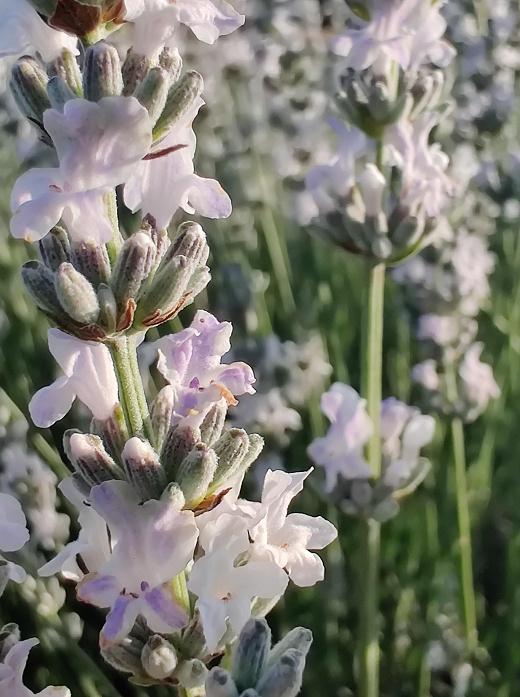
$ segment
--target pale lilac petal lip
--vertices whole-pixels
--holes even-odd
[[[173,630],[182,628],[187,622],[188,616],[185,610],[179,605],[174,603],[168,593],[159,587],[157,587],[148,591],[144,596],[144,601],[149,607],[156,617],[163,623]],[[153,628],[154,618],[149,618],[149,624]],[[156,630],[161,632],[161,629]]]
[[[121,589],[118,580],[115,576],[101,575],[91,579],[86,580],[77,587],[77,594],[80,599],[84,601],[100,607],[109,607],[113,603],[114,597],[117,597]]]
[[[108,615],[104,626],[100,635],[100,644],[102,648],[116,643],[125,637],[131,629],[139,613],[139,607],[140,603],[134,598],[128,595],[120,595],[117,599]]]

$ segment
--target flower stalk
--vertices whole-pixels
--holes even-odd
[[[111,341],[108,345],[110,350],[118,383],[121,403],[127,427],[129,432],[132,436],[137,434],[143,432],[143,418],[137,394],[135,377],[127,338],[123,337]]]
[[[362,388],[362,395],[367,401],[367,412],[373,424],[373,432],[367,444],[367,458],[373,478],[378,478],[381,472],[380,408],[382,392],[383,311],[384,307],[385,266],[382,262],[371,267],[370,277],[365,306]],[[363,559],[361,582],[359,667],[360,693],[361,697],[376,697],[379,693],[379,652],[378,605],[379,593],[378,589],[380,548],[380,523],[372,518],[361,519]]]

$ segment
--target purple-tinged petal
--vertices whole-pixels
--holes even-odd
[[[108,615],[104,626],[100,634],[100,645],[102,649],[117,643],[126,637],[131,630],[140,611],[140,604],[137,599],[129,595],[120,595],[117,599]]]
[[[188,615],[184,609],[178,603],[174,601],[171,591],[164,587],[156,587],[145,593],[143,598],[145,605],[141,611],[146,620],[148,625],[152,631],[163,633],[169,633],[184,626],[188,620]]]
[[[76,591],[78,598],[83,601],[94,605],[98,607],[111,607],[121,590],[121,585],[116,577],[107,575],[91,574],[77,586]]]

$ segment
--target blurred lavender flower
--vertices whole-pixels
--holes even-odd
[[[64,687],[48,687],[38,693],[34,693],[24,686],[23,681],[23,675],[30,650],[39,643],[38,639],[29,639],[22,641],[17,641],[10,649],[4,657],[0,665],[0,694],[11,697],[70,697],[70,691]]]

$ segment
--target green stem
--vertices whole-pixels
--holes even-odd
[[[120,233],[117,206],[117,195],[115,189],[105,195],[105,200],[107,207],[108,214],[113,230],[113,236],[106,246],[110,261],[113,267],[115,263],[117,256],[122,244],[121,231]]]
[[[180,602],[185,610],[190,614],[190,604],[189,595],[187,587],[186,578],[185,572],[184,571],[174,578],[172,582],[173,588],[174,593],[176,597]]]
[[[456,503],[457,507],[459,546],[460,562],[460,576],[467,647],[470,652],[474,652],[478,645],[478,636],[476,614],[476,603],[474,590],[470,515],[468,501],[467,471],[463,421],[457,417],[452,419],[450,427],[453,451],[453,458],[455,470]],[[456,403],[458,394],[456,374],[454,364],[449,364],[445,370],[447,395],[452,404]]]
[[[118,381],[121,404],[129,433],[133,436],[143,431],[143,420],[137,395],[135,381],[127,338],[122,337],[107,343],[111,353]]]
[[[371,267],[369,284],[365,307],[362,387],[362,395],[367,401],[367,412],[373,423],[373,433],[367,445],[367,458],[374,478],[379,478],[381,471],[380,411],[382,392],[382,356],[385,265],[380,263]],[[360,697],[377,697],[379,693],[379,638],[378,615],[379,593],[380,524],[372,518],[361,522],[363,543],[363,567],[360,581],[361,589],[360,616]]]
[[[460,566],[462,594],[464,613],[466,639],[468,650],[474,652],[478,645],[478,636],[476,614],[476,605],[473,581],[471,530],[467,489],[465,448],[463,422],[458,418],[454,418],[451,423],[451,430],[455,471],[457,513],[458,517]]]
[[[137,356],[137,343],[135,337],[128,337],[128,351],[131,368],[134,380],[134,386],[143,424],[143,430],[145,435],[151,444],[154,445],[155,438],[153,432],[150,419],[149,409],[139,368]]]

